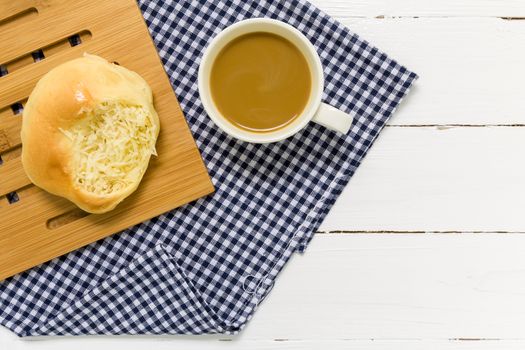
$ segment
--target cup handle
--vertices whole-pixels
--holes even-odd
[[[351,126],[353,120],[352,116],[337,109],[325,103],[321,103],[319,108],[313,118],[312,121],[334,131],[340,132],[344,134],[348,133]]]

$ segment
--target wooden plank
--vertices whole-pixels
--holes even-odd
[[[9,205],[3,197],[0,209],[0,279],[11,275],[83,246],[212,192],[214,187],[211,182],[163,68],[139,10],[134,0],[65,2],[58,0],[50,0],[36,3],[39,14],[29,22],[22,20],[13,24],[15,29],[0,31],[0,40],[7,49],[0,52],[0,56],[7,61],[25,55],[42,46],[62,40],[70,34],[79,33],[91,33],[93,37],[74,47],[59,45],[53,46],[43,61],[20,64],[17,69],[0,79],[0,107],[3,111],[0,122],[6,146],[2,150],[13,147],[11,140],[18,132],[19,124],[7,124],[19,117],[9,116],[9,108],[14,103],[24,100],[40,77],[55,66],[72,58],[79,57],[85,52],[97,54],[111,61],[117,61],[122,65],[141,74],[153,90],[156,109],[161,120],[161,132],[156,145],[159,156],[151,158],[150,165],[138,190],[111,212],[101,215],[81,215],[72,212],[74,205],[66,200],[46,193],[33,186],[17,189],[29,183],[23,174],[17,149],[11,150],[5,155],[10,159],[0,166],[0,194],[16,189],[21,200]],[[38,35],[33,35],[39,28],[47,28]]]
[[[494,127],[454,128],[439,127],[419,128],[386,127],[319,229],[324,231],[343,230],[372,231],[514,231],[525,232],[525,222],[522,217],[525,210],[525,166],[522,158],[525,145],[525,128]]]
[[[374,17],[377,16],[433,16],[437,17],[450,16],[456,16],[471,17],[476,16],[525,17],[525,3],[520,0],[486,0],[482,1],[476,0],[451,0],[431,1],[409,0],[337,0],[309,0],[314,4],[336,18],[346,18],[360,16]]]
[[[525,39],[525,21],[511,21],[494,18],[403,18],[399,19],[356,19],[343,21],[352,30],[419,74],[420,78],[409,95],[396,112],[390,124],[525,124],[525,116],[521,102],[525,97],[522,86],[525,79],[525,72],[522,59],[523,43]]]
[[[271,294],[267,297],[243,335],[242,339],[361,339],[523,339],[524,325],[520,321],[525,310],[523,299],[525,291],[525,257],[523,250],[525,235],[520,234],[424,235],[317,235],[304,256],[295,256],[277,281]]]

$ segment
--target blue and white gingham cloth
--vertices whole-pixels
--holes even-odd
[[[20,336],[99,334],[180,334],[235,333],[242,329],[270,290],[280,270],[295,252],[303,251],[327,213],[417,76],[357,36],[312,5],[302,0],[190,0],[184,1],[140,0],[140,7],[216,188],[216,193],[8,279],[0,283],[0,322]],[[355,119],[348,135],[340,135],[313,123],[291,138],[278,143],[263,145],[245,143],[231,138],[217,128],[205,114],[197,91],[197,72],[201,56],[207,43],[225,27],[240,20],[254,17],[270,17],[289,23],[305,34],[317,49],[322,61],[326,78],[324,101],[352,115]]]

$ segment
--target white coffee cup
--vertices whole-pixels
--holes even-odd
[[[214,123],[231,136],[244,141],[256,143],[268,143],[282,140],[296,133],[302,129],[311,121],[318,123],[332,130],[347,134],[352,122],[351,116],[321,101],[324,87],[324,79],[323,70],[320,59],[314,47],[306,37],[292,26],[277,20],[262,18],[258,18],[240,21],[230,26],[217,35],[210,43],[204,53],[200,64],[198,76],[198,86],[201,100],[207,113]],[[213,64],[218,54],[226,45],[239,36],[255,32],[267,32],[279,35],[290,41],[302,52],[308,63],[310,70],[312,86],[309,99],[301,115],[285,127],[267,132],[252,132],[237,127],[230,122],[221,114],[213,101],[210,86],[210,77]]]

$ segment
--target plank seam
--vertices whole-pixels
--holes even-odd
[[[478,15],[474,15],[470,16],[466,15],[406,15],[375,15],[377,16],[369,15],[349,15],[337,16],[333,15],[334,18],[340,21],[350,19],[371,19],[386,20],[409,19],[474,19],[499,19],[512,21],[521,20],[525,20],[525,16],[516,16]]]
[[[525,127],[525,122],[524,124],[520,123],[511,123],[507,124],[503,123],[497,124],[456,124],[453,123],[449,124],[392,124],[386,125],[386,127],[403,128],[436,128],[441,129],[461,127],[470,128],[474,128],[495,127],[499,128],[516,127]]]

